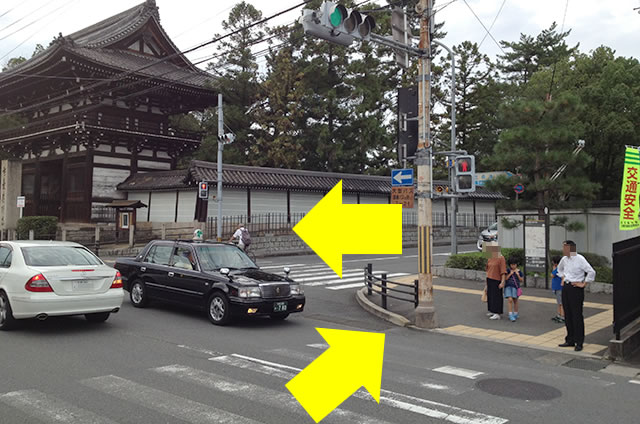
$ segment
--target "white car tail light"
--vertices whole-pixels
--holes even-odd
[[[117,271],[114,279],[110,288],[112,289],[117,288],[123,288],[121,273],[118,271]]]
[[[53,292],[53,290],[46,279],[41,273],[32,277],[25,285],[25,289],[30,292]]]

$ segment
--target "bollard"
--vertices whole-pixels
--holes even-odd
[[[386,297],[387,289],[387,275],[388,274],[384,273],[381,276],[382,280],[381,281],[382,286],[381,290],[382,302],[382,306],[386,311],[387,307],[387,295]]]
[[[366,284],[368,288],[368,295],[372,295],[372,286],[371,281],[372,269],[372,265],[370,262],[365,269],[365,278]]]
[[[418,280],[414,280],[414,307],[417,308],[419,303],[419,284]]]
[[[66,241],[67,239],[67,232],[66,228],[63,228],[62,230],[62,234],[61,239],[62,241]]]
[[[162,223],[161,226],[161,239],[164,240],[166,239],[166,224]]]
[[[96,256],[99,256],[100,242],[100,227],[96,225],[95,230],[95,252]]]
[[[129,230],[129,247],[132,248],[134,247],[134,230],[135,226],[134,225],[130,225]]]
[[[33,240],[35,239],[34,230],[32,229],[30,230],[29,231],[29,240]]]

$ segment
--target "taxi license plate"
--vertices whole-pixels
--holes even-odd
[[[72,287],[74,290],[88,288],[88,285],[89,281],[87,280],[77,280],[72,282]]]
[[[273,308],[274,312],[283,312],[287,311],[287,306],[288,306],[287,302],[276,302],[273,304]]]

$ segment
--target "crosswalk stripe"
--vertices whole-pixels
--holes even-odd
[[[506,419],[472,411],[432,401],[381,389],[380,403],[386,405],[426,416],[460,424],[503,424],[509,421]],[[209,358],[212,360],[229,364],[235,363],[239,367],[289,380],[295,376],[301,369],[242,355],[231,354],[234,361],[221,361],[225,357]],[[373,401],[372,397],[366,390],[360,389],[353,396],[362,400]]]
[[[307,264],[280,264],[278,265],[273,265],[265,266],[261,266],[260,269],[265,269],[282,268],[287,267],[292,268],[304,266]]]
[[[360,282],[343,285],[339,285],[335,286],[327,287],[327,289],[334,290],[340,290],[354,288],[363,287],[364,285],[364,279],[361,279]],[[388,274],[387,278],[409,275],[406,273],[391,273],[393,274]]]
[[[97,415],[91,412],[67,403],[55,397],[36,390],[21,390],[0,395],[0,401],[18,409],[25,413],[42,421],[50,423],[72,423],[95,424],[116,424],[116,422],[106,418]]]
[[[298,280],[300,276],[301,277],[316,276],[329,275],[334,277],[337,275],[334,270],[326,267],[325,268],[316,270],[309,270],[313,272],[306,272],[307,270],[301,271],[305,273],[299,274],[292,274],[291,276],[294,280]],[[359,268],[353,268],[351,269],[347,269],[343,270],[343,274],[347,273],[351,273],[358,272],[363,275],[364,270]]]
[[[81,380],[82,384],[126,401],[136,403],[145,407],[194,424],[261,424],[257,421],[194,401],[112,375]]]
[[[322,274],[307,274],[312,275],[311,277],[299,278],[296,276],[291,277],[296,281],[299,282],[313,281],[324,280],[330,279],[335,280],[337,276],[336,272],[331,271],[331,274],[326,275]],[[346,277],[351,277],[358,276],[362,279],[364,278],[364,274],[363,270],[357,270],[355,271],[347,272],[343,272],[343,279]],[[381,273],[386,271],[378,271]]]
[[[310,287],[328,285],[340,283],[345,283],[358,281],[361,282],[357,285],[350,285],[350,287],[356,287],[360,285],[364,286],[364,276],[360,275],[359,277],[346,278],[340,279],[336,279],[327,281],[317,282],[305,284],[305,286],[312,286]],[[387,279],[392,277],[408,275],[407,273],[391,273],[387,275]],[[376,271],[374,274],[379,277],[382,275]],[[349,288],[347,287],[341,287],[344,288]]]
[[[204,387],[261,403],[273,408],[281,408],[297,414],[307,415],[305,411],[291,394],[261,387],[250,383],[234,381],[216,374],[180,365],[171,365],[153,369],[153,371],[187,382],[196,384]],[[330,422],[356,424],[386,424],[386,422],[378,420],[346,410],[337,408],[334,412],[322,421]]]
[[[471,370],[449,366],[445,366],[433,369],[433,371],[442,373],[449,374],[471,379],[475,379],[479,376],[485,374],[482,372]]]

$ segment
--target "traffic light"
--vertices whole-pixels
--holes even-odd
[[[455,160],[455,169],[456,191],[459,192],[475,192],[475,157],[470,155],[465,156],[458,156]]]
[[[349,46],[356,39],[368,41],[375,26],[375,20],[371,17],[356,10],[350,9],[330,1],[322,3],[320,10],[315,10],[303,9],[303,14],[300,21],[306,34],[312,35],[344,46]]]
[[[208,182],[204,181],[199,183],[199,191],[198,189],[200,199],[208,199],[209,195],[208,193],[209,191]]]

